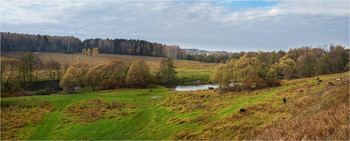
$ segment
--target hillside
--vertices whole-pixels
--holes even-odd
[[[312,140],[316,139],[323,140],[349,140],[349,72],[339,74],[323,75],[318,77],[324,81],[317,85],[316,77],[283,81],[282,86],[258,90],[250,90],[238,92],[228,92],[220,89],[182,92],[173,92],[168,89],[161,87],[150,89],[126,89],[92,92],[70,95],[37,96],[2,98],[1,103],[2,128],[1,133],[2,139],[81,139],[85,140],[92,139],[128,139],[132,140],[163,139],[243,139],[288,139],[299,140],[303,139]],[[246,108],[246,113],[239,113],[240,108]],[[287,98],[287,102],[283,105],[282,97]],[[328,86],[327,82],[332,82],[335,86]],[[334,78],[343,78],[338,83]],[[297,90],[303,88],[303,93]]]
[[[34,52],[33,55],[38,57],[45,63],[53,59],[59,62],[62,66],[62,67],[66,64],[70,64],[79,62],[83,62],[93,66],[100,64],[105,63],[113,59],[119,59],[123,60],[126,64],[130,65],[133,60],[142,59],[146,62],[152,72],[153,70],[154,74],[158,69],[160,65],[160,61],[165,58],[163,57],[137,56],[133,55],[106,54],[99,54],[96,56],[90,56],[84,55],[80,53],[73,54],[69,54],[49,52]],[[211,75],[215,68],[219,64],[215,63],[205,63],[196,61],[180,60],[174,60],[175,66],[177,67],[178,75],[183,82],[187,83],[191,83],[198,79],[202,79],[203,80],[208,81]],[[8,52],[4,51],[0,54],[8,58],[19,58],[28,52],[20,52],[16,51]]]

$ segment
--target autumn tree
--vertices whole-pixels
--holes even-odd
[[[102,70],[101,74],[102,73],[105,79],[102,80],[101,88],[104,89],[106,89],[119,88],[124,86],[126,81],[127,71],[127,67],[122,60],[114,59],[103,66]]]
[[[99,50],[96,46],[94,49],[93,47],[92,55],[95,56],[99,54]]]
[[[57,79],[59,79],[61,75],[61,67],[60,63],[53,59],[51,60],[50,61],[45,64],[47,65],[45,65],[47,69],[49,72],[50,78],[51,80],[55,80],[57,76]]]
[[[73,90],[74,87],[79,86],[84,86],[86,85],[85,81],[86,82],[85,76],[87,73],[89,69],[89,68],[88,64],[84,63],[77,63],[72,65],[71,65],[60,81],[60,87],[61,87],[66,91]]]
[[[270,58],[269,63],[270,66],[274,65],[276,61],[276,57],[277,55],[275,51],[273,51]]]
[[[296,73],[295,66],[296,68],[296,62],[291,58],[287,55],[286,55],[279,60],[279,64],[277,65],[275,71],[276,69],[276,71],[279,75],[279,76],[283,78],[290,79],[294,77]]]
[[[34,67],[35,73],[35,81],[37,81],[39,73],[40,70],[44,69],[44,65],[42,61],[39,57],[35,57],[35,61],[34,59],[35,63]]]
[[[89,70],[87,74],[86,75],[86,80],[88,85],[92,87],[92,90],[96,90],[98,86],[99,86],[101,82],[104,78],[103,68],[105,65],[106,64],[101,64],[99,65],[98,65]]]
[[[227,64],[221,64],[217,67],[213,73],[212,77],[211,78],[211,82],[219,84],[224,87],[228,87],[235,82],[236,79],[235,70],[234,70],[237,60],[232,59],[229,61],[225,63]]]
[[[133,61],[128,71],[126,79],[126,83],[133,87],[144,88],[151,84],[153,80],[152,81],[152,77],[150,73],[149,68],[143,60],[139,59],[140,60]]]
[[[87,53],[88,56],[91,56],[92,54],[92,52],[90,48],[88,48]]]
[[[299,57],[298,56],[297,63],[297,70],[299,74],[299,76],[304,77],[309,77],[314,76],[316,64],[316,60],[310,53],[306,53],[304,54]]]
[[[87,54],[87,51],[85,47],[83,50],[82,48],[82,54],[85,55]]]
[[[17,66],[19,63],[19,61],[14,59],[9,59],[5,57],[1,56],[1,60],[0,58],[1,64],[1,93],[12,93],[17,91],[20,90],[20,86],[21,87],[19,83],[20,79],[19,75],[16,70],[17,70]]]
[[[22,78],[23,82],[27,82],[25,81],[29,80],[27,81],[31,82],[33,77],[33,73],[35,69],[35,58],[31,52],[28,53],[24,56],[19,59],[18,68],[19,71]]]
[[[331,59],[330,59],[328,54],[323,55],[321,58],[320,57],[317,61],[317,63],[315,67],[316,67],[315,70],[316,75],[327,74],[331,73],[331,65],[330,63]]]
[[[177,78],[175,68],[173,60],[170,58],[166,58],[168,59],[162,59],[159,70],[158,71],[156,77],[160,85],[167,85],[176,84],[178,79]]]
[[[237,61],[234,70],[235,68],[235,72],[237,80],[237,81],[241,82],[245,83],[244,82],[252,77],[253,78],[259,77],[260,78],[265,78],[268,71],[268,69],[267,64],[262,62],[256,57],[249,57],[248,54],[246,54]],[[266,84],[261,83],[260,85],[260,83],[255,85],[263,87]]]
[[[286,55],[286,52],[282,50],[281,50],[277,52],[275,59],[276,62],[279,63],[279,60]]]

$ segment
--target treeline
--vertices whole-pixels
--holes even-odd
[[[287,79],[309,77],[325,74],[349,71],[349,50],[340,45],[331,45],[328,49],[322,48],[316,48],[306,47],[291,49],[287,52],[282,51],[269,53],[270,52],[250,52],[246,53],[241,57],[237,56],[219,65],[213,74],[211,80],[214,83],[218,83],[225,87],[230,87],[230,85],[240,84],[244,87],[249,88],[253,88],[279,85],[279,79]]]
[[[136,40],[132,39],[128,40],[124,39],[102,39],[96,38],[98,39],[88,39],[83,41],[84,48],[98,48],[98,49],[100,53],[117,54],[137,55],[144,56],[168,57],[170,57],[176,59],[181,59],[184,54],[185,56],[186,52],[186,51],[181,49],[179,46],[170,46],[158,43],[152,43],[147,41],[141,40]]]
[[[1,32],[1,51],[21,51],[42,52],[57,52],[68,53],[79,52],[83,49],[81,40],[80,39],[70,36],[57,36],[41,35],[23,34],[11,33],[7,33]]]
[[[193,60],[197,61],[215,63],[224,62],[232,58],[237,58],[242,57],[245,52],[235,53],[199,53],[189,50],[182,49],[178,46],[173,45],[173,46],[158,43],[154,43],[142,40],[126,39],[102,39],[98,38],[94,39],[87,39],[83,41],[77,38],[70,36],[59,36],[39,35],[25,34],[9,33],[1,32],[1,51],[20,51],[43,52],[43,51],[50,52],[75,53],[83,52],[81,53],[85,54],[89,54],[88,50],[93,51],[94,47],[98,49],[99,53],[116,54],[136,55],[143,56],[168,57],[175,59],[188,60]]]
[[[43,52],[41,51],[54,52],[73,53],[82,52],[85,48],[86,52],[88,49],[92,50],[97,47],[100,53],[115,54],[137,55],[144,56],[170,57],[174,59],[182,59],[185,54],[186,54],[186,50],[181,49],[179,46],[171,46],[163,44],[157,43],[152,43],[147,41],[130,39],[131,40],[123,39],[87,39],[83,41],[79,39],[74,37],[70,37],[42,35],[21,34],[13,33],[7,33],[1,32],[1,51],[22,51]]]
[[[131,65],[127,66],[122,60],[113,60],[107,63],[92,67],[88,64],[84,63],[76,63],[69,66],[65,65],[63,68],[57,61],[53,60],[43,64],[40,58],[34,56],[30,51],[28,54],[18,59],[9,59],[5,57],[1,57],[1,90],[2,96],[15,96],[14,93],[19,93],[23,91],[23,86],[32,86],[32,84],[38,84],[38,82],[48,82],[54,80],[59,80],[59,85],[64,91],[73,92],[78,88],[83,87],[90,87],[94,90],[99,90],[123,88],[144,88],[152,86],[156,84],[165,85],[176,84],[178,80],[176,73],[174,64],[171,58],[163,59],[156,76],[151,75],[149,68],[143,60],[139,60],[133,61]]]
[[[99,53],[116,54],[138,55],[143,56],[169,57],[175,59],[190,60],[213,63],[223,63],[232,59],[239,59],[244,56],[247,52],[197,52],[194,50],[188,50],[182,49],[178,46],[173,46],[157,43],[152,43],[147,41],[130,39],[131,40],[123,39],[102,39],[98,38],[94,39],[87,39],[83,41],[74,37],[55,36],[8,33],[1,32],[1,51],[45,51],[54,52],[73,53],[84,52],[88,54],[88,50],[93,51],[96,47]],[[293,60],[297,61],[298,57],[309,51],[317,52],[319,54],[325,54],[323,52],[332,52],[331,47],[329,50],[322,48],[301,47],[303,48],[292,49],[287,52],[281,50],[277,52],[274,51],[270,52],[263,52],[261,51],[253,53],[257,56],[259,60],[271,65],[279,61],[285,54],[289,54]],[[329,56],[333,58],[338,56]],[[341,46],[339,45],[330,45],[333,46]],[[315,55],[318,57],[321,55]],[[334,72],[332,69],[330,72]]]

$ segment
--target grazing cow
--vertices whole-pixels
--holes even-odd
[[[322,80],[317,81],[320,82],[322,82]]]
[[[240,111],[240,113],[243,113],[247,111],[243,108],[241,108]]]
[[[298,92],[303,92],[303,89],[298,89]]]
[[[214,87],[208,87],[209,91],[210,90],[214,89]]]
[[[328,86],[333,86],[335,85],[331,82],[328,82]]]
[[[319,85],[319,83],[316,84]]]
[[[337,82],[342,81],[342,80],[343,79],[340,78],[336,79]]]
[[[286,98],[284,96],[283,101],[285,105],[286,102]]]
[[[315,80],[319,80],[320,78],[319,77]]]
[[[154,90],[149,90],[150,92]]]

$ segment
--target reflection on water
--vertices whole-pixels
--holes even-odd
[[[180,91],[190,91],[201,90],[208,89],[208,87],[218,88],[219,86],[220,85],[206,84],[201,84],[199,85],[178,85],[170,87],[175,89],[173,90]]]

